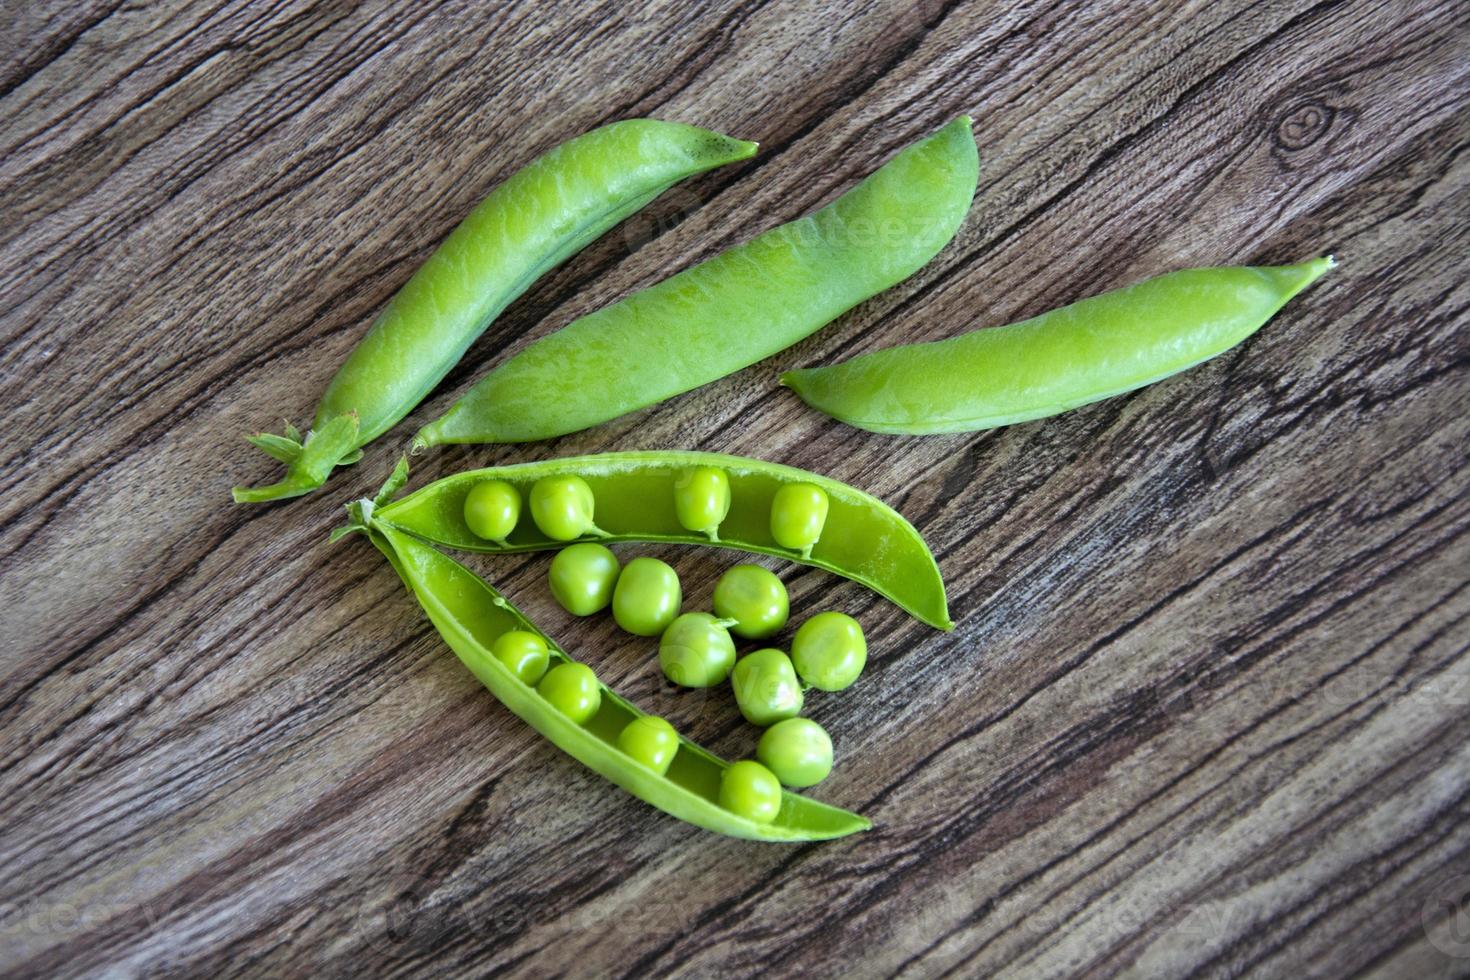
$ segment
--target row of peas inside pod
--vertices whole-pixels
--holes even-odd
[[[756,641],[770,638],[788,624],[790,606],[786,587],[774,573],[756,564],[739,564],[725,571],[713,589],[712,610],[681,613],[683,590],[675,569],[659,559],[640,555],[622,565],[611,549],[595,541],[581,541],[560,550],[551,563],[548,582],[555,600],[573,616],[590,616],[611,607],[615,621],[626,633],[659,639],[659,663],[666,679],[685,688],[707,688],[731,681],[738,707],[748,722],[766,729],[757,744],[756,759],[731,764],[722,777],[719,801],[729,810],[755,820],[772,820],[780,806],[781,786],[806,789],[828,776],[834,759],[831,738],[817,722],[801,716],[807,688],[838,692],[854,683],[866,663],[866,641],[858,621],[839,611],[820,612],[806,620],[792,637],[790,653],[766,646],[738,658],[733,637]],[[598,713],[599,683],[586,664],[564,663],[548,671],[546,644],[535,634],[514,631],[499,638],[492,653],[560,712],[582,725]],[[566,475],[543,478],[531,486],[529,512],[538,530],[557,541],[600,534],[595,522],[595,496],[585,480]],[[825,490],[810,484],[791,484],[774,494],[770,516],[771,535],[784,547],[807,555],[822,535],[829,505]],[[682,526],[718,542],[718,529],[730,506],[727,474],[715,467],[698,467],[683,475],[675,484],[675,508]],[[475,485],[464,498],[464,518],[471,531],[486,540],[503,542],[520,521],[520,492],[504,481],[488,480]],[[664,718],[649,715],[629,723],[618,738],[619,747],[634,760],[660,774],[667,770],[680,743],[674,727]]]
[[[530,513],[537,528],[555,541],[571,541],[586,535],[606,536],[595,524],[595,495],[586,481],[576,475],[558,475],[537,480],[530,489]],[[783,485],[773,497],[770,514],[770,532],[779,545],[809,557],[824,528],[829,510],[829,500],[824,489],[808,482]],[[678,519],[687,530],[705,535],[717,543],[719,527],[728,514],[731,500],[728,474],[716,467],[695,467],[681,476],[674,487],[675,509]],[[519,523],[522,507],[520,492],[505,480],[485,480],[475,485],[464,499],[464,520],[472,532],[484,540],[503,544]]]
[[[593,669],[580,662],[565,662],[549,668],[550,654],[546,642],[535,633],[513,629],[501,635],[491,647],[491,654],[523,683],[534,688],[547,703],[578,725],[585,725],[597,715],[602,701],[601,686]],[[628,723],[618,735],[618,747],[633,760],[660,775],[667,772],[679,747],[678,733],[667,720],[654,716],[642,716]],[[761,816],[765,810],[729,806],[733,811],[745,816]],[[779,786],[773,801],[768,801],[770,817],[774,817],[780,799]],[[736,779],[731,786],[731,793],[749,794]]]

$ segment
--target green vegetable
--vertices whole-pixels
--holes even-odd
[[[464,523],[476,536],[502,545],[518,523],[521,510],[521,498],[519,493],[512,485],[500,480],[487,480],[475,485],[464,498]]]
[[[757,747],[757,757],[779,780],[781,784],[795,788],[806,788],[817,784],[829,775],[833,764],[833,747],[827,732],[817,723],[805,718],[794,717],[780,721],[770,727],[762,734]]]
[[[577,616],[588,616],[605,609],[612,600],[615,584],[619,576],[619,562],[611,550],[596,542],[581,542],[562,549],[552,560],[549,572],[550,589],[557,602],[570,613]]]
[[[739,709],[747,721],[758,726],[765,727],[800,713],[803,705],[803,693],[790,659],[780,650],[767,648],[755,651],[737,661],[731,675],[732,684]]]
[[[524,684],[534,686],[540,682],[546,673],[549,665],[548,647],[540,635],[522,630],[513,630],[502,634],[496,639],[491,648],[492,655]]]
[[[784,485],[773,497],[770,520],[772,537],[783,547],[798,551],[804,556],[808,556],[820,537],[828,515],[829,503],[826,493],[819,487],[809,483]]]
[[[601,701],[601,687],[594,672],[584,664],[572,662],[558,664],[549,670],[536,688],[541,697],[555,709],[577,724],[585,724],[597,714]]]
[[[732,813],[758,824],[767,824],[776,819],[782,801],[782,789],[775,775],[759,763],[747,760],[733,763],[722,775],[719,793],[720,804]]]
[[[576,475],[563,475],[544,478],[533,484],[530,491],[530,509],[535,526],[550,539],[557,541],[570,541],[587,534],[606,536],[594,525],[595,497],[587,482]]]
[[[270,486],[234,489],[235,502],[260,502],[307,493],[322,484],[335,466],[357,461],[361,447],[381,435],[410,412],[443,377],[501,310],[544,274],[683,178],[753,155],[757,146],[688,125],[652,120],[627,120],[604,126],[554,148],[508,178],[466,217],[397,293],[335,375],[317,407],[313,429],[305,439],[289,424],[284,436],[260,433],[248,441],[288,466],[286,478]]]
[[[893,510],[862,491],[799,469],[735,456],[693,452],[632,452],[557,459],[458,473],[430,484],[392,503],[380,494],[374,518],[443,547],[474,551],[517,552],[557,548],[561,544],[524,519],[501,546],[473,533],[464,521],[464,499],[473,486],[488,480],[505,480],[525,495],[539,479],[574,474],[587,482],[595,498],[597,521],[609,541],[672,542],[708,545],[708,538],[685,528],[678,519],[673,486],[690,469],[707,466],[724,470],[730,485],[730,510],[720,525],[719,546],[798,561],[861,583],[898,604],[922,621],[942,629],[951,629],[940,572],[918,532]],[[775,492],[790,483],[810,483],[823,489],[830,502],[823,534],[806,557],[781,547],[771,535],[770,516]]]
[[[674,485],[675,510],[678,521],[685,529],[707,535],[712,542],[718,542],[718,527],[728,514],[730,506],[730,486],[728,476],[723,470],[716,467],[704,466],[693,468],[680,475]]]
[[[794,344],[858,303],[904,279],[927,263],[953,236],[969,208],[975,189],[978,163],[969,117],[961,117],[931,136],[908,147],[858,185],[816,213],[772,230],[576,321],[534,343],[492,370],[440,418],[419,431],[414,446],[540,440],[586,428],[723,377]]]
[[[366,532],[414,594],[444,640],[471,671],[509,709],[574,758],[641,799],[678,818],[714,832],[757,840],[804,841],[841,837],[870,827],[861,816],[788,792],[781,794],[773,821],[764,824],[737,814],[720,804],[721,785],[729,765],[693,742],[682,739],[666,774],[660,775],[627,755],[617,741],[630,722],[647,716],[605,686],[600,689],[600,708],[585,726],[575,723],[520,680],[490,652],[497,637],[512,629],[539,633],[522,614],[483,580],[421,540],[373,519],[373,508],[352,504],[353,529]],[[570,662],[564,652],[548,642],[551,660],[559,666]]]
[[[1329,256],[1293,266],[1204,268],[1179,271],[1087,299],[1009,326],[977,330],[947,340],[882,349],[832,366],[787,372],[780,379],[809,405],[850,425],[881,433],[929,434],[980,430],[1048,416],[1153,383],[1217,355],[1249,337],[1294,295],[1335,265]]]
[[[612,607],[614,618],[620,627],[629,633],[640,636],[656,636],[665,631],[678,615],[682,600],[682,591],[677,574],[670,566],[660,560],[644,556],[630,561],[618,577],[612,598]]]
[[[831,611],[814,615],[799,627],[792,641],[791,657],[796,671],[804,684],[829,692],[844,690],[857,680],[866,663],[866,642],[860,625],[851,617],[839,612]]]
[[[679,747],[679,738],[673,726],[663,718],[649,715],[630,720],[618,736],[618,747],[634,760],[660,775],[667,772]]]
[[[741,564],[728,569],[717,582],[713,592],[713,605],[716,615],[731,622],[730,630],[737,635],[749,639],[764,639],[779,631],[787,621],[789,613],[789,601],[786,587],[775,574],[760,566],[752,564]]]
[[[674,684],[691,688],[706,688],[722,683],[727,677],[736,660],[736,649],[727,629],[734,621],[717,619],[706,612],[690,612],[679,616],[662,634],[659,649],[660,666],[666,678]]]

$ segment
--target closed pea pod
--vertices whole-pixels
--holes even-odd
[[[618,739],[632,721],[648,716],[601,684],[597,710],[584,723],[578,722],[523,682],[490,652],[497,637],[510,630],[537,631],[523,615],[483,580],[425,542],[374,520],[371,508],[356,507],[354,530],[366,533],[410,589],[442,637],[468,669],[510,710],[571,756],[639,798],[680,819],[721,834],[766,841],[809,841],[844,836],[870,827],[861,816],[785,790],[747,816],[721,804],[721,789],[729,764],[683,737],[664,773],[627,751]],[[548,642],[551,661],[558,667],[572,663],[561,649]]]
[[[975,431],[1045,417],[1147,385],[1216,356],[1252,335],[1291,298],[1333,266],[1330,256],[1291,266],[1202,268],[1179,271],[1096,296],[1008,326],[977,330],[946,340],[883,349],[831,366],[786,372],[780,380],[811,406],[850,425],[880,433],[923,434]]]
[[[809,216],[775,228],[620,301],[581,318],[530,345],[492,370],[440,418],[419,431],[415,447],[457,443],[520,442],[549,438],[592,426],[722,377],[791,346],[863,300],[899,282],[926,264],[954,235],[969,208],[975,189],[979,163],[968,117],[961,117],[931,136],[908,147],[851,190]]]
[[[259,434],[249,441],[289,467],[285,479],[270,486],[234,489],[235,502],[259,502],[300,495],[320,486],[335,467],[357,461],[361,448],[402,419],[441,380],[500,311],[541,276],[683,178],[752,155],[757,146],[692,126],[654,120],[626,120],[601,127],[552,149],[501,183],[463,220],[390,301],[332,379],[316,409],[312,430],[305,439],[289,425],[285,435]]]
[[[860,583],[890,599],[921,620],[940,629],[952,629],[939,568],[919,533],[892,508],[861,490],[808,471],[744,457],[688,451],[647,451],[552,459],[452,474],[393,501],[398,486],[386,487],[375,503],[374,518],[442,547],[483,552],[523,552],[561,547],[561,542],[542,531],[535,522],[522,520],[503,545],[475,535],[465,523],[463,502],[471,487],[488,480],[504,480],[527,494],[540,479],[574,475],[588,484],[596,501],[596,523],[606,542],[645,542],[711,545],[798,562],[825,570]],[[730,489],[730,507],[720,526],[718,543],[685,527],[678,518],[673,485],[690,469],[715,467],[726,473]],[[820,487],[830,504],[820,537],[807,554],[784,547],[771,534],[771,510],[776,494],[787,485],[804,483]]]

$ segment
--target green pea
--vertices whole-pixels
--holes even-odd
[[[851,617],[839,612],[830,611],[814,615],[801,625],[793,638],[791,656],[796,670],[804,683],[824,691],[838,691],[847,688],[858,678],[866,663],[866,643],[860,624]]]
[[[719,793],[720,805],[733,813],[758,823],[771,823],[779,812],[782,801],[782,790],[777,777],[763,765],[755,761],[743,760],[732,764],[722,774]]]
[[[592,669],[582,663],[568,662],[553,667],[538,684],[537,691],[546,701],[577,724],[584,724],[596,714],[601,704],[601,687]]]
[[[518,522],[521,509],[521,497],[515,487],[503,480],[489,480],[475,484],[465,498],[463,511],[466,525],[477,537],[503,544]]]
[[[809,557],[812,548],[819,539],[827,518],[829,507],[828,495],[821,488],[809,483],[785,484],[774,494],[770,516],[771,534],[782,547],[798,551],[805,557]]]
[[[670,566],[660,560],[648,557],[638,557],[629,562],[617,579],[612,600],[613,615],[618,625],[628,632],[640,636],[655,636],[667,629],[677,616],[682,602],[682,592],[677,574]]]
[[[537,634],[521,630],[512,630],[500,635],[494,642],[491,649],[492,655],[512,672],[523,683],[529,686],[535,686],[547,671],[549,657],[547,643]]]
[[[618,745],[621,750],[636,761],[661,775],[667,771],[679,747],[678,735],[673,726],[663,718],[649,715],[637,718],[627,724],[618,736]]]
[[[763,727],[769,726],[778,721],[798,715],[803,707],[804,696],[793,666],[788,656],[780,650],[768,648],[756,651],[740,659],[732,670],[731,678],[737,704],[743,716],[752,724]]]
[[[741,564],[728,569],[718,581],[713,592],[713,608],[718,617],[734,621],[730,628],[733,633],[746,639],[762,639],[773,635],[786,624],[789,614],[789,598],[785,587],[776,575],[763,567],[752,564]]]
[[[818,784],[829,775],[833,764],[833,748],[830,738],[821,725],[809,719],[796,717],[777,722],[764,732],[758,742],[757,757],[786,787],[805,788]]]
[[[676,481],[674,489],[676,515],[681,526],[688,530],[705,534],[713,541],[718,541],[718,528],[729,512],[731,499],[729,479],[724,470],[706,466],[684,471]]]
[[[735,647],[728,630],[732,620],[719,620],[705,612],[691,612],[679,616],[663,633],[659,648],[659,661],[664,674],[671,682],[684,687],[704,688],[723,683],[737,659]]]
[[[533,484],[530,494],[530,508],[535,525],[552,540],[569,541],[588,533],[605,536],[594,524],[595,499],[591,488],[582,478],[572,475],[544,477]]]
[[[552,560],[549,572],[550,589],[558,603],[572,615],[587,616],[605,609],[611,602],[615,584],[619,575],[619,563],[612,551],[603,545],[593,542],[582,542],[563,549]]]

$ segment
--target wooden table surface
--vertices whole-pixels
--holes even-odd
[[[0,970],[17,975],[815,975],[1442,976],[1470,972],[1470,344],[1470,8],[1453,2],[959,3],[535,3],[7,2],[0,86],[0,303],[4,444],[0,505]],[[953,243],[923,271],[770,360],[655,408],[544,445],[454,448],[418,459],[413,486],[464,467],[605,450],[698,447],[817,469],[886,498],[919,527],[940,559],[958,629],[943,635],[833,575],[776,562],[799,616],[827,607],[852,611],[867,629],[872,659],[858,686],[809,702],[838,745],[838,768],[813,794],[871,817],[872,832],[824,845],[766,846],[711,835],[668,818],[587,772],[507,712],[455,661],[380,556],[362,538],[327,543],[345,501],[375,489],[408,437],[510,349],[827,199],[959,112],[973,114],[983,165],[975,207]],[[601,123],[646,114],[761,140],[758,157],[688,182],[542,280],[502,315],[430,400],[319,494],[273,506],[235,507],[228,489],[279,472],[240,435],[308,418],[324,384],[389,296],[484,194],[542,150]],[[807,410],[774,380],[778,370],[1020,318],[1141,278],[1192,265],[1286,262],[1331,251],[1342,265],[1242,346],[1184,376],[1053,419],[975,435],[910,438],[867,435]],[[725,691],[683,696],[659,683],[653,643],[620,634],[606,616],[574,622],[550,601],[539,554],[474,564],[613,685],[725,755],[749,755],[756,739]],[[674,562],[692,606],[704,605],[729,552],[622,546]]]

